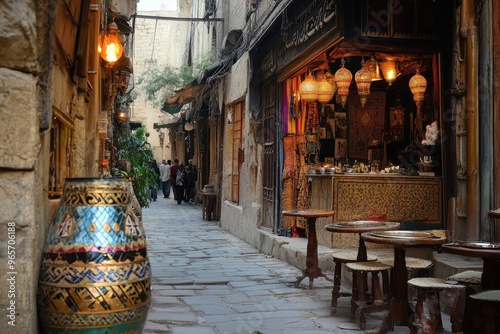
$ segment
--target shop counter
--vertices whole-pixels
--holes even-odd
[[[327,210],[331,210],[336,212],[333,223],[345,221],[366,220],[379,220],[399,222],[406,220],[432,224],[433,225],[442,223],[442,179],[438,176],[406,176],[390,173],[375,174],[363,173],[348,173],[344,174],[310,174],[306,175],[312,183],[311,194],[311,207]],[[349,234],[332,233],[325,231],[324,226],[332,223],[332,219],[319,218],[316,224],[318,233],[318,244],[336,248],[357,247],[357,239]]]

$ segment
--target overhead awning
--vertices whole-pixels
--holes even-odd
[[[182,106],[191,102],[195,101],[197,94],[203,90],[204,84],[198,84],[192,83],[176,91],[175,95],[168,97],[165,101],[161,110],[170,114],[174,114],[180,112]]]
[[[190,103],[196,100],[198,94],[202,93],[204,87],[212,81],[225,75],[232,64],[232,59],[225,59],[225,60],[215,63],[203,69],[191,83],[176,91],[174,95],[166,99],[162,107],[161,111],[173,114],[180,112],[183,105]]]

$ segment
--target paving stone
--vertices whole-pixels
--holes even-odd
[[[180,206],[171,200],[151,202],[150,208],[143,209],[143,222],[148,238],[148,253],[152,266],[152,304],[143,334],[252,334],[256,331],[266,334],[361,334],[357,322],[350,322],[350,297],[340,297],[337,316],[330,316],[330,308],[332,283],[322,278],[314,279],[314,289],[308,289],[308,278],[304,279],[298,288],[294,286],[296,278],[302,270],[269,255],[263,254],[245,242],[220,228],[216,221],[202,221],[202,206],[184,205]],[[289,249],[289,257],[305,256],[307,242],[303,240],[292,240],[285,238],[285,242],[294,244],[293,250]],[[376,328],[381,322],[384,313],[367,315],[367,328]],[[395,326],[394,334],[409,333],[408,327]],[[443,324],[448,327],[449,321],[444,315]],[[342,287],[342,291],[350,292],[350,288]],[[333,277],[332,272],[325,272],[329,277]]]

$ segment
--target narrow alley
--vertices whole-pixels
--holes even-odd
[[[331,289],[332,283],[322,278],[316,279],[312,290],[308,288],[308,279],[303,280],[299,288],[294,288],[295,277],[300,274],[300,270],[280,260],[267,256],[219,227],[216,221],[202,221],[202,207],[185,203],[179,205],[171,199],[160,198],[143,211],[143,219],[148,241],[148,252],[152,268],[152,304],[144,333],[201,334],[228,334],[251,333],[274,334],[362,333],[355,322],[350,322],[350,297],[340,298],[337,316],[330,316]],[[369,314],[366,328],[375,328],[380,322],[383,314]],[[409,328],[397,327],[393,333],[407,333]],[[333,273],[327,272],[328,277],[333,277]]]

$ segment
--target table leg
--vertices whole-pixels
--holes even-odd
[[[481,279],[481,286],[483,290],[495,290],[500,289],[500,280],[497,278],[500,277],[500,259],[488,258],[483,258],[483,271]]]
[[[315,224],[316,222],[316,218],[307,218],[307,225],[308,233],[307,237],[308,241],[307,245],[306,262],[306,267],[302,271],[302,276],[297,277],[297,280],[294,286],[298,286],[305,277],[309,277],[309,288],[313,289],[313,283],[314,279],[319,277],[323,277],[329,281],[333,281],[324,274],[318,266],[318,258],[317,243],[316,228]]]
[[[357,261],[364,262],[362,261],[367,261],[367,252],[364,239],[363,240],[360,233],[359,236],[359,243],[358,248]]]
[[[394,247],[394,263],[392,284],[393,294],[392,298],[389,304],[389,310],[384,319],[380,327],[374,330],[367,331],[366,333],[386,333],[394,328],[395,325],[402,326],[408,326],[411,309],[410,308],[408,300],[407,270],[405,260],[405,248],[401,247]]]

